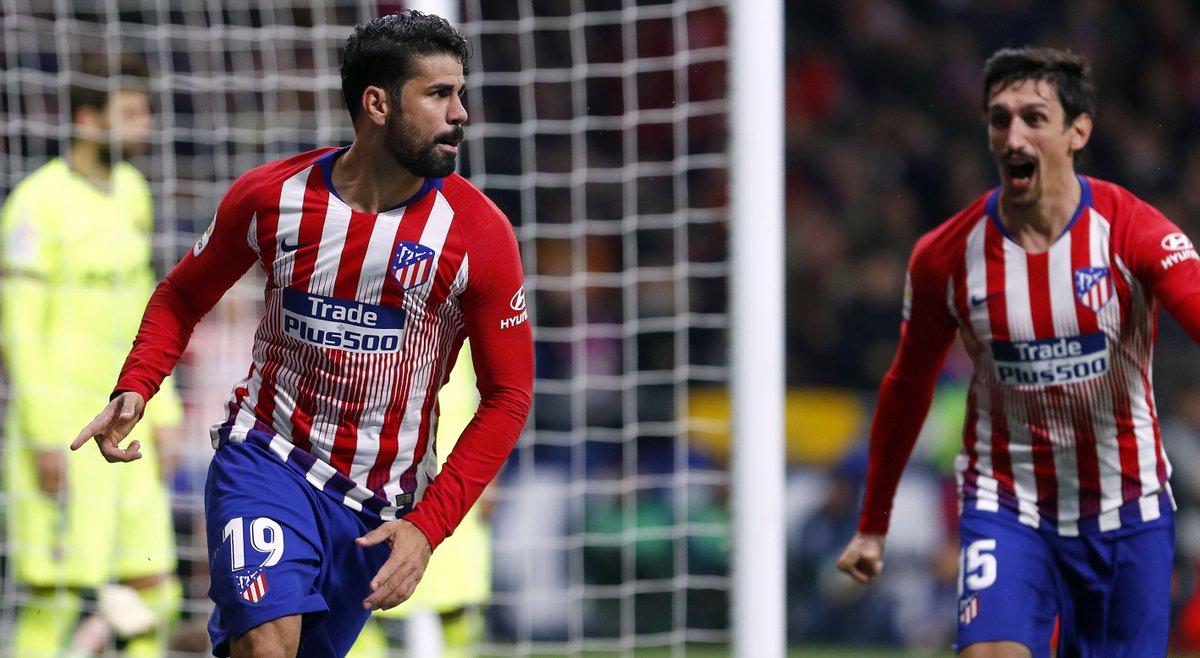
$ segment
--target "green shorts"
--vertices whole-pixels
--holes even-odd
[[[114,580],[118,581],[175,571],[176,560],[169,494],[159,474],[159,463],[153,442],[142,433],[142,459],[128,464],[108,464],[93,444],[75,452],[67,451],[67,492],[60,496],[45,494],[37,484],[35,451],[17,437],[5,446],[5,491],[7,495],[7,519],[11,564],[16,578],[24,584],[42,587],[95,587]]]

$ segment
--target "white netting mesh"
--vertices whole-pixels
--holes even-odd
[[[512,218],[523,249],[538,362],[534,417],[494,496],[495,589],[488,615],[487,652],[497,655],[572,654],[595,648],[629,655],[640,646],[662,646],[682,656],[685,643],[727,641],[728,535],[724,457],[691,438],[721,434],[722,424],[692,422],[700,404],[721,408],[721,396],[707,393],[726,384],[726,3],[720,0],[641,1],[625,0],[467,0],[459,25],[475,46],[466,101],[472,119],[460,168]],[[340,0],[270,0],[256,3],[168,0],[0,0],[3,64],[0,70],[0,196],[62,149],[71,134],[64,85],[84,52],[145,52],[152,66],[156,128],[150,153],[136,162],[152,182],[158,224],[156,265],[162,275],[208,224],[218,199],[235,176],[265,161],[353,139],[336,69],[337,49],[353,27],[402,3]],[[245,373],[260,287],[244,280],[199,328],[178,378],[187,407],[188,455],[177,478],[175,503],[189,618],[201,622],[209,610],[200,507],[209,424],[218,418],[230,384]],[[6,579],[2,600],[7,621],[20,592]]]
[[[517,640],[520,653],[535,639],[566,640],[564,651],[723,639],[725,625],[725,528],[718,499],[726,478],[689,448],[685,411],[691,387],[725,381],[725,268],[725,28],[723,7],[717,2],[632,3],[626,2],[494,3],[468,2],[462,23],[478,44],[468,99],[477,126],[464,163],[469,175],[509,212],[523,242],[539,350],[534,433],[506,478],[501,495],[525,504],[500,508],[495,529],[497,585],[492,612],[496,634]]]

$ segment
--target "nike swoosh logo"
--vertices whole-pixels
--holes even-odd
[[[1000,293],[997,292],[983,297],[977,297],[973,295],[970,297],[969,302],[972,307],[978,306],[999,295]]]
[[[313,243],[298,243],[288,244],[286,237],[280,244],[280,250],[286,253],[295,251],[303,247],[308,246]]]

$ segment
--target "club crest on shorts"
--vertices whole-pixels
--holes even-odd
[[[433,270],[436,252],[427,246],[414,242],[400,241],[397,246],[394,259],[391,268],[391,274],[400,284],[405,291],[420,286],[428,281]]]
[[[979,614],[979,604],[978,593],[972,593],[968,596],[960,599],[958,604],[959,612],[959,623],[965,625],[969,624]]]
[[[257,603],[265,596],[268,591],[268,587],[265,570],[261,567],[247,575],[239,575],[235,576],[237,590],[241,598],[251,603]]]
[[[1089,267],[1074,270],[1074,280],[1075,294],[1080,304],[1098,313],[1111,298],[1113,293],[1110,272],[1108,267]]]

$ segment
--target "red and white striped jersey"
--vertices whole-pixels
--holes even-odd
[[[1200,259],[1191,242],[1161,213],[1114,184],[1081,176],[1081,203],[1067,228],[1045,253],[1028,253],[1004,231],[997,209],[999,189],[991,191],[917,242],[910,262],[901,346],[883,385],[872,431],[871,461],[860,530],[885,533],[895,487],[929,406],[937,374],[957,333],[975,365],[957,470],[963,504],[989,511],[1010,510],[1026,525],[1052,527],[1064,535],[1107,530],[1160,517],[1163,505],[1173,505],[1168,485],[1170,466],[1162,446],[1151,383],[1151,364],[1158,304],[1161,300],[1192,336],[1200,335],[1199,313]]]
[[[335,193],[330,176],[338,149],[322,149],[259,167],[238,178],[222,201],[210,228],[156,290],[116,388],[150,397],[183,350],[195,324],[255,261],[266,274],[265,313],[257,329],[249,375],[233,388],[227,420],[213,428],[213,443],[256,441],[302,472],[310,483],[347,505],[387,519],[405,516],[424,532],[434,547],[452,531],[509,454],[527,419],[532,390],[532,340],[525,305],[522,268],[512,227],[497,207],[459,175],[429,180],[418,194],[394,209],[374,215],[353,210]],[[436,397],[466,336],[471,339],[481,398],[479,411],[438,476],[433,439],[436,427]]]

